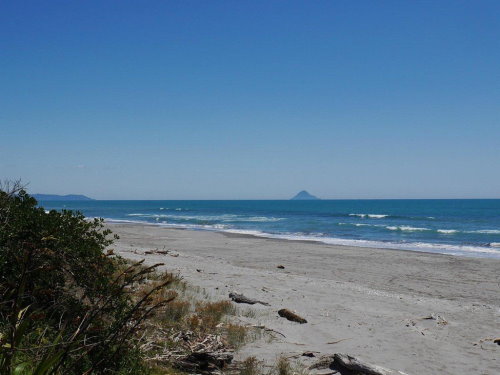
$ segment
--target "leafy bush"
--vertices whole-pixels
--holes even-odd
[[[169,274],[144,287],[148,277],[159,265],[144,267],[141,262],[130,265],[110,252],[105,255],[104,250],[114,241],[110,231],[104,228],[102,219],[86,220],[82,214],[69,211],[47,211],[37,206],[37,201],[16,185],[10,190],[0,189],[0,374],[106,374],[144,373],[139,360],[135,360],[141,354],[136,350],[135,337],[143,321],[158,309],[174,299],[175,295],[164,293],[164,288],[173,281]],[[134,293],[140,287],[141,294]]]

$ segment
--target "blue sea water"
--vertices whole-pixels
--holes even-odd
[[[39,204],[47,209],[69,209],[81,211],[86,217],[103,217],[109,221],[122,222],[136,222],[169,227],[251,234],[258,236],[296,240],[310,240],[333,244],[421,251],[467,256],[500,258],[500,199],[490,200],[329,200],[307,201],[268,200],[230,201],[99,201],[46,201]]]

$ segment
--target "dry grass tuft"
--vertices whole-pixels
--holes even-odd
[[[261,363],[257,360],[255,356],[251,356],[244,360],[241,364],[241,368],[239,374],[240,375],[260,375],[263,373]]]
[[[293,370],[289,360],[284,357],[280,357],[277,361],[275,370],[277,375],[291,375],[293,372]]]
[[[247,359],[240,363],[238,367],[239,369],[238,375],[309,375],[309,372],[298,362],[293,364],[285,357],[279,357],[274,365],[268,371],[264,371],[262,363],[257,360],[256,357],[248,357]]]
[[[188,316],[191,308],[191,303],[187,301],[179,300],[174,300],[167,305],[162,314],[159,318],[165,323],[178,323]]]
[[[140,298],[146,295],[157,286],[168,281],[168,287],[149,296],[156,301],[169,300],[170,302],[156,311],[151,320],[145,325],[139,344],[140,350],[144,353],[146,360],[152,367],[153,374],[183,374],[173,369],[193,352],[224,352],[238,350],[247,342],[256,339],[262,335],[261,330],[238,324],[238,316],[255,317],[255,312],[252,308],[241,312],[231,301],[210,301],[210,295],[203,289],[186,283],[182,278],[175,274],[167,272],[156,272],[148,275],[143,285],[138,285],[130,290],[132,298]],[[255,359],[248,359],[243,365],[242,375],[253,375],[264,374],[262,365]]]
[[[215,329],[225,316],[230,315],[234,315],[237,311],[230,301],[220,301],[218,302],[200,302],[196,304],[195,311],[198,316],[200,323],[198,326],[204,329]]]
[[[285,357],[279,357],[276,362],[276,363],[268,375],[307,375],[308,373],[306,369],[298,362],[292,365],[289,360]]]
[[[247,337],[248,329],[247,327],[235,324],[227,324],[225,328],[225,336],[228,343],[230,347],[237,349],[241,348],[245,344]]]

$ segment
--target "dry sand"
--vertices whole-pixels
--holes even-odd
[[[271,361],[281,354],[292,355],[308,351],[316,351],[322,354],[345,353],[360,357],[370,363],[403,371],[413,375],[426,374],[500,374],[500,347],[490,339],[500,337],[500,260],[468,258],[406,251],[326,245],[317,243],[269,239],[215,232],[179,230],[147,225],[123,224],[108,224],[121,237],[114,248],[124,256],[135,259],[144,258],[149,262],[164,262],[170,270],[178,270],[188,282],[204,288],[216,298],[227,299],[229,291],[237,291],[253,298],[268,302],[270,306],[253,305],[256,317],[242,319],[251,324],[261,324],[282,333],[285,337],[278,336],[273,340],[258,340],[247,345],[237,354],[241,359],[252,354],[261,359]],[[276,311],[282,308],[292,309],[308,320],[307,324],[294,323],[279,317]],[[170,250],[180,256],[160,255],[143,255],[144,251],[156,248]],[[431,315],[439,319],[422,319]],[[284,265],[285,269],[277,269],[277,265]]]

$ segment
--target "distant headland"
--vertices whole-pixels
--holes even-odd
[[[42,194],[33,194],[32,196],[38,201],[90,201],[95,199],[93,199],[88,197],[84,195],[77,195],[73,194],[67,195]]]
[[[290,200],[318,200],[321,199],[311,194],[304,190],[302,191],[301,191]]]

